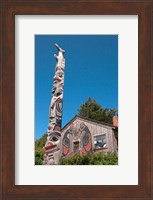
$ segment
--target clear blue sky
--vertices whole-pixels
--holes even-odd
[[[89,96],[93,98],[104,108],[113,108],[118,109],[118,35],[35,35],[35,138],[39,138],[46,132],[48,124],[49,116],[49,107],[51,99],[51,94],[53,82],[53,78],[55,71],[56,60],[53,55],[58,53],[55,47],[55,43],[59,44],[65,51],[65,57],[66,61],[65,68],[64,93],[63,104],[63,110],[62,127],[72,119],[77,113],[77,111],[82,104],[87,100]]]

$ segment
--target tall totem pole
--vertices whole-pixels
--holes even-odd
[[[59,164],[59,160],[61,156],[61,130],[62,110],[63,91],[64,83],[64,76],[65,60],[63,54],[64,56],[65,51],[60,48],[59,45],[55,44],[56,47],[58,51],[58,55],[54,54],[54,56],[57,62],[56,64],[54,80],[52,92],[52,98],[49,109],[49,122],[47,132],[47,140],[44,149],[45,149],[44,160],[43,164],[46,165],[54,165]]]

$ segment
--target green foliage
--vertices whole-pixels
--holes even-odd
[[[93,99],[89,97],[87,101],[82,105],[81,105],[79,110],[78,111],[78,115],[91,119],[108,123],[111,123],[112,125],[112,120],[114,115],[117,115],[117,110],[108,108],[103,108]]]
[[[47,135],[45,133],[41,138],[35,141],[35,165],[42,165],[43,163],[43,156],[45,152],[43,148],[45,145],[47,139]]]
[[[43,148],[46,142],[47,138],[47,134],[44,134],[41,138],[35,141],[35,147],[39,147]]]
[[[43,161],[43,156],[45,152],[44,152],[43,148],[37,147],[35,150],[35,165],[42,165]]]
[[[106,154],[99,152],[101,153],[91,154],[86,154],[83,156],[78,155],[80,154],[75,154],[74,156],[67,158],[62,158],[60,162],[61,165],[118,165],[118,157],[114,154]]]

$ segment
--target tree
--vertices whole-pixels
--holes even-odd
[[[44,149],[43,148],[45,145],[45,143],[47,139],[47,135],[45,133],[41,138],[35,141],[35,165],[42,165],[43,161],[43,157],[45,153]]]
[[[41,138],[35,141],[35,148],[38,147],[43,148],[45,145],[47,138],[47,134],[45,133]]]
[[[100,104],[98,104],[95,100],[90,97],[89,97],[86,102],[82,105],[80,107],[78,111],[78,115],[91,119],[97,120],[103,122],[104,122],[112,124],[113,122],[113,116],[118,114],[116,109],[104,108],[102,108]]]
[[[35,150],[35,165],[42,165],[43,163],[43,157],[45,152],[44,152],[43,148],[37,147]]]

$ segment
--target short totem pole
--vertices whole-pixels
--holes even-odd
[[[64,56],[65,51],[58,46],[60,45],[55,44],[56,47],[58,51],[58,55],[55,54],[54,56],[57,62],[56,64],[54,80],[52,92],[52,98],[49,109],[49,122],[47,132],[47,140],[44,149],[45,149],[44,160],[43,164],[46,165],[55,165],[59,164],[59,160],[61,156],[61,130],[62,110],[63,91],[64,81],[64,76],[65,60],[63,54]]]

